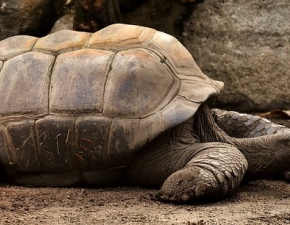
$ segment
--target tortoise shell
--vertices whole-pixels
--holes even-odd
[[[41,38],[26,36],[15,36],[0,42],[0,149],[0,161],[8,173],[64,173],[77,171],[81,178],[90,182],[90,178],[105,169],[113,171],[127,166],[142,147],[163,132],[187,120],[194,115],[200,104],[207,100],[209,96],[219,93],[222,87],[222,83],[210,79],[201,72],[191,55],[179,41],[170,35],[148,28],[134,25],[114,24],[92,34],[67,30],[60,31]]]

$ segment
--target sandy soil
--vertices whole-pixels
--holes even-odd
[[[148,190],[139,188],[127,187],[107,189],[65,188],[37,188],[29,187],[1,186],[0,201],[1,220],[0,224],[55,224],[59,225],[70,224],[178,224],[197,225],[210,224],[290,224],[290,185],[282,181],[269,181],[261,180],[247,183],[242,185],[237,193],[232,197],[219,202],[193,205],[181,205],[165,204],[154,200],[154,196],[157,190]]]
[[[290,185],[282,181],[264,180],[259,180],[242,184],[238,191],[231,197],[220,202],[186,205],[181,205],[167,204],[159,202],[153,199],[158,190],[150,190],[132,187],[127,187],[104,189],[80,188],[46,188],[24,187],[12,186],[4,184],[0,185],[0,207],[1,217],[0,224],[27,224],[31,225],[46,224],[58,225],[75,224],[80,224],[84,225],[89,224],[180,224],[193,225],[216,224],[290,224]],[[290,122],[287,120],[285,125],[289,126]]]

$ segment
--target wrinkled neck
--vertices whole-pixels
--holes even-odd
[[[171,141],[169,142],[182,143],[192,144],[198,142],[199,142],[199,140],[195,135],[194,131],[193,130],[194,119],[193,117],[188,120],[180,124],[169,131],[167,131],[168,136],[170,136],[169,140]]]
[[[202,104],[198,110],[194,117],[194,131],[196,135],[199,139],[199,142],[205,143],[206,142],[217,142],[228,143],[232,144],[234,142],[234,138],[231,137],[226,134],[217,124],[212,116],[207,104]]]

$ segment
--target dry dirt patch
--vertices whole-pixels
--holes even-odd
[[[4,185],[1,188],[0,198],[1,224],[24,224],[35,225],[40,223],[61,225],[68,224],[183,224],[189,224],[187,225],[200,224],[290,224],[290,185],[282,181],[269,181],[261,180],[259,181],[253,181],[242,185],[234,196],[225,200],[213,203],[189,205],[183,205],[165,204],[154,200],[153,197],[157,191],[138,188],[128,187],[105,189],[77,188],[42,188],[10,186]]]

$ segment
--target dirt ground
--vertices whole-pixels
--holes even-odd
[[[138,188],[128,187],[105,189],[69,188],[35,188],[29,187],[1,186],[0,201],[1,220],[0,224],[27,224],[31,225],[46,224],[54,224],[58,225],[73,224],[172,224],[202,225],[205,224],[290,224],[290,185],[281,181],[269,181],[261,180],[247,183],[242,185],[237,193],[232,197],[219,202],[205,204],[185,205],[181,205],[165,204],[154,200],[153,197],[157,191]]]
[[[178,224],[195,225],[218,224],[290,224],[290,184],[283,181],[265,180],[260,180],[244,183],[234,195],[227,199],[218,202],[187,205],[181,205],[167,204],[156,201],[154,197],[158,190],[150,190],[133,187],[125,187],[105,189],[79,188],[42,188],[13,186],[5,184],[0,185],[0,209],[1,217],[0,224],[26,224],[33,225],[44,224],[53,225],[80,224],[84,225],[89,224]],[[289,120],[284,124],[289,126]]]

